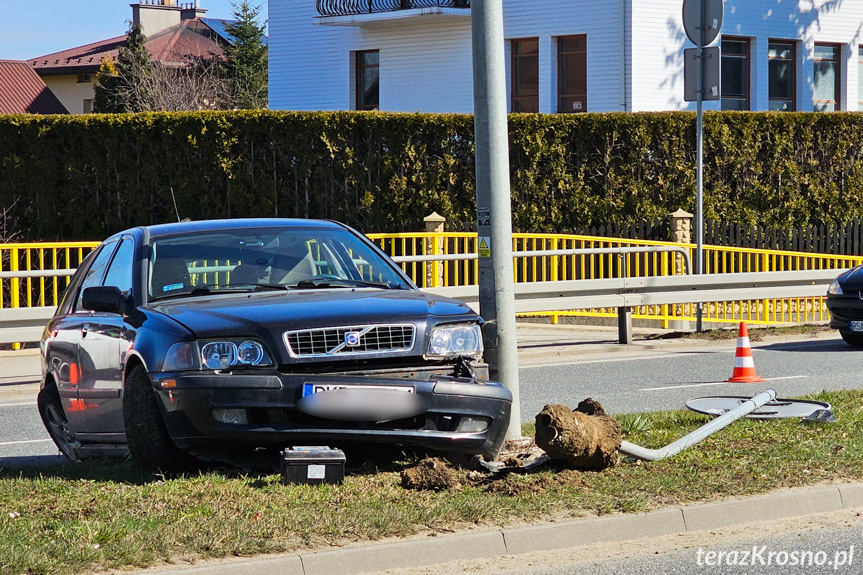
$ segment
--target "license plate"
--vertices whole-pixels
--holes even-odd
[[[316,393],[341,389],[360,390],[387,390],[400,391],[410,393],[415,393],[415,389],[410,386],[365,385],[328,384],[315,383],[304,383],[302,396],[304,397]]]
[[[863,332],[863,321],[850,321],[850,330],[853,332]]]

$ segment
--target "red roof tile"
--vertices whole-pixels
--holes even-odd
[[[209,59],[223,57],[223,51],[218,40],[218,34],[198,18],[183,21],[179,24],[147,37],[146,45],[153,60],[169,66],[179,66],[187,63],[189,58],[196,59]],[[105,40],[31,59],[27,62],[40,75],[70,74],[80,72],[94,72],[98,70],[104,57],[110,57],[116,61],[120,47],[126,44],[126,35]]]
[[[68,114],[67,110],[36,73],[23,61],[0,60],[0,114],[20,114],[24,113],[41,114]]]
[[[104,57],[109,56],[116,59],[120,46],[124,45],[126,41],[125,35],[42,56],[28,60],[31,67],[41,75],[56,74],[63,74],[98,71]]]

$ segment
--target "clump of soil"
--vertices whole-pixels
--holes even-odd
[[[615,464],[622,439],[620,423],[606,414],[600,403],[590,398],[579,403],[575,410],[571,410],[565,405],[547,405],[536,417],[536,444],[554,459],[562,459],[576,469],[594,471],[602,470]]]
[[[456,473],[450,465],[442,459],[434,458],[426,458],[418,462],[416,466],[404,470],[401,474],[401,483],[403,488],[415,490],[427,490],[440,491],[460,488],[461,484]]]
[[[511,474],[509,474],[498,480],[489,481],[484,488],[486,492],[494,494],[510,496],[516,496],[526,494],[542,494],[546,491],[545,487],[541,482],[531,481],[527,481]]]

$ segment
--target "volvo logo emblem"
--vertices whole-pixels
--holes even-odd
[[[344,334],[344,341],[346,346],[351,347],[355,347],[359,345],[360,341],[360,333],[355,331],[349,331]]]

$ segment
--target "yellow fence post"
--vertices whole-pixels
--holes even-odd
[[[10,281],[10,304],[12,308],[16,308],[20,307],[20,279],[14,276]],[[19,253],[18,248],[12,248],[10,251],[10,271],[15,272],[19,271]],[[15,350],[20,349],[20,343],[13,343],[11,347]]]
[[[443,252],[445,238],[441,235],[445,230],[446,218],[434,212],[424,218],[426,232],[431,233],[435,235],[427,239],[426,252],[432,255],[441,255]],[[442,262],[435,259],[430,267],[426,268],[426,285],[433,287],[441,287],[444,283]]]
[[[555,255],[551,259],[550,280],[554,282],[558,281],[559,274],[558,273],[558,268],[560,261],[560,257]],[[551,245],[550,249],[554,251],[559,249],[558,237],[551,238]],[[558,324],[559,320],[559,314],[555,313],[551,315],[551,323],[554,325]]]

